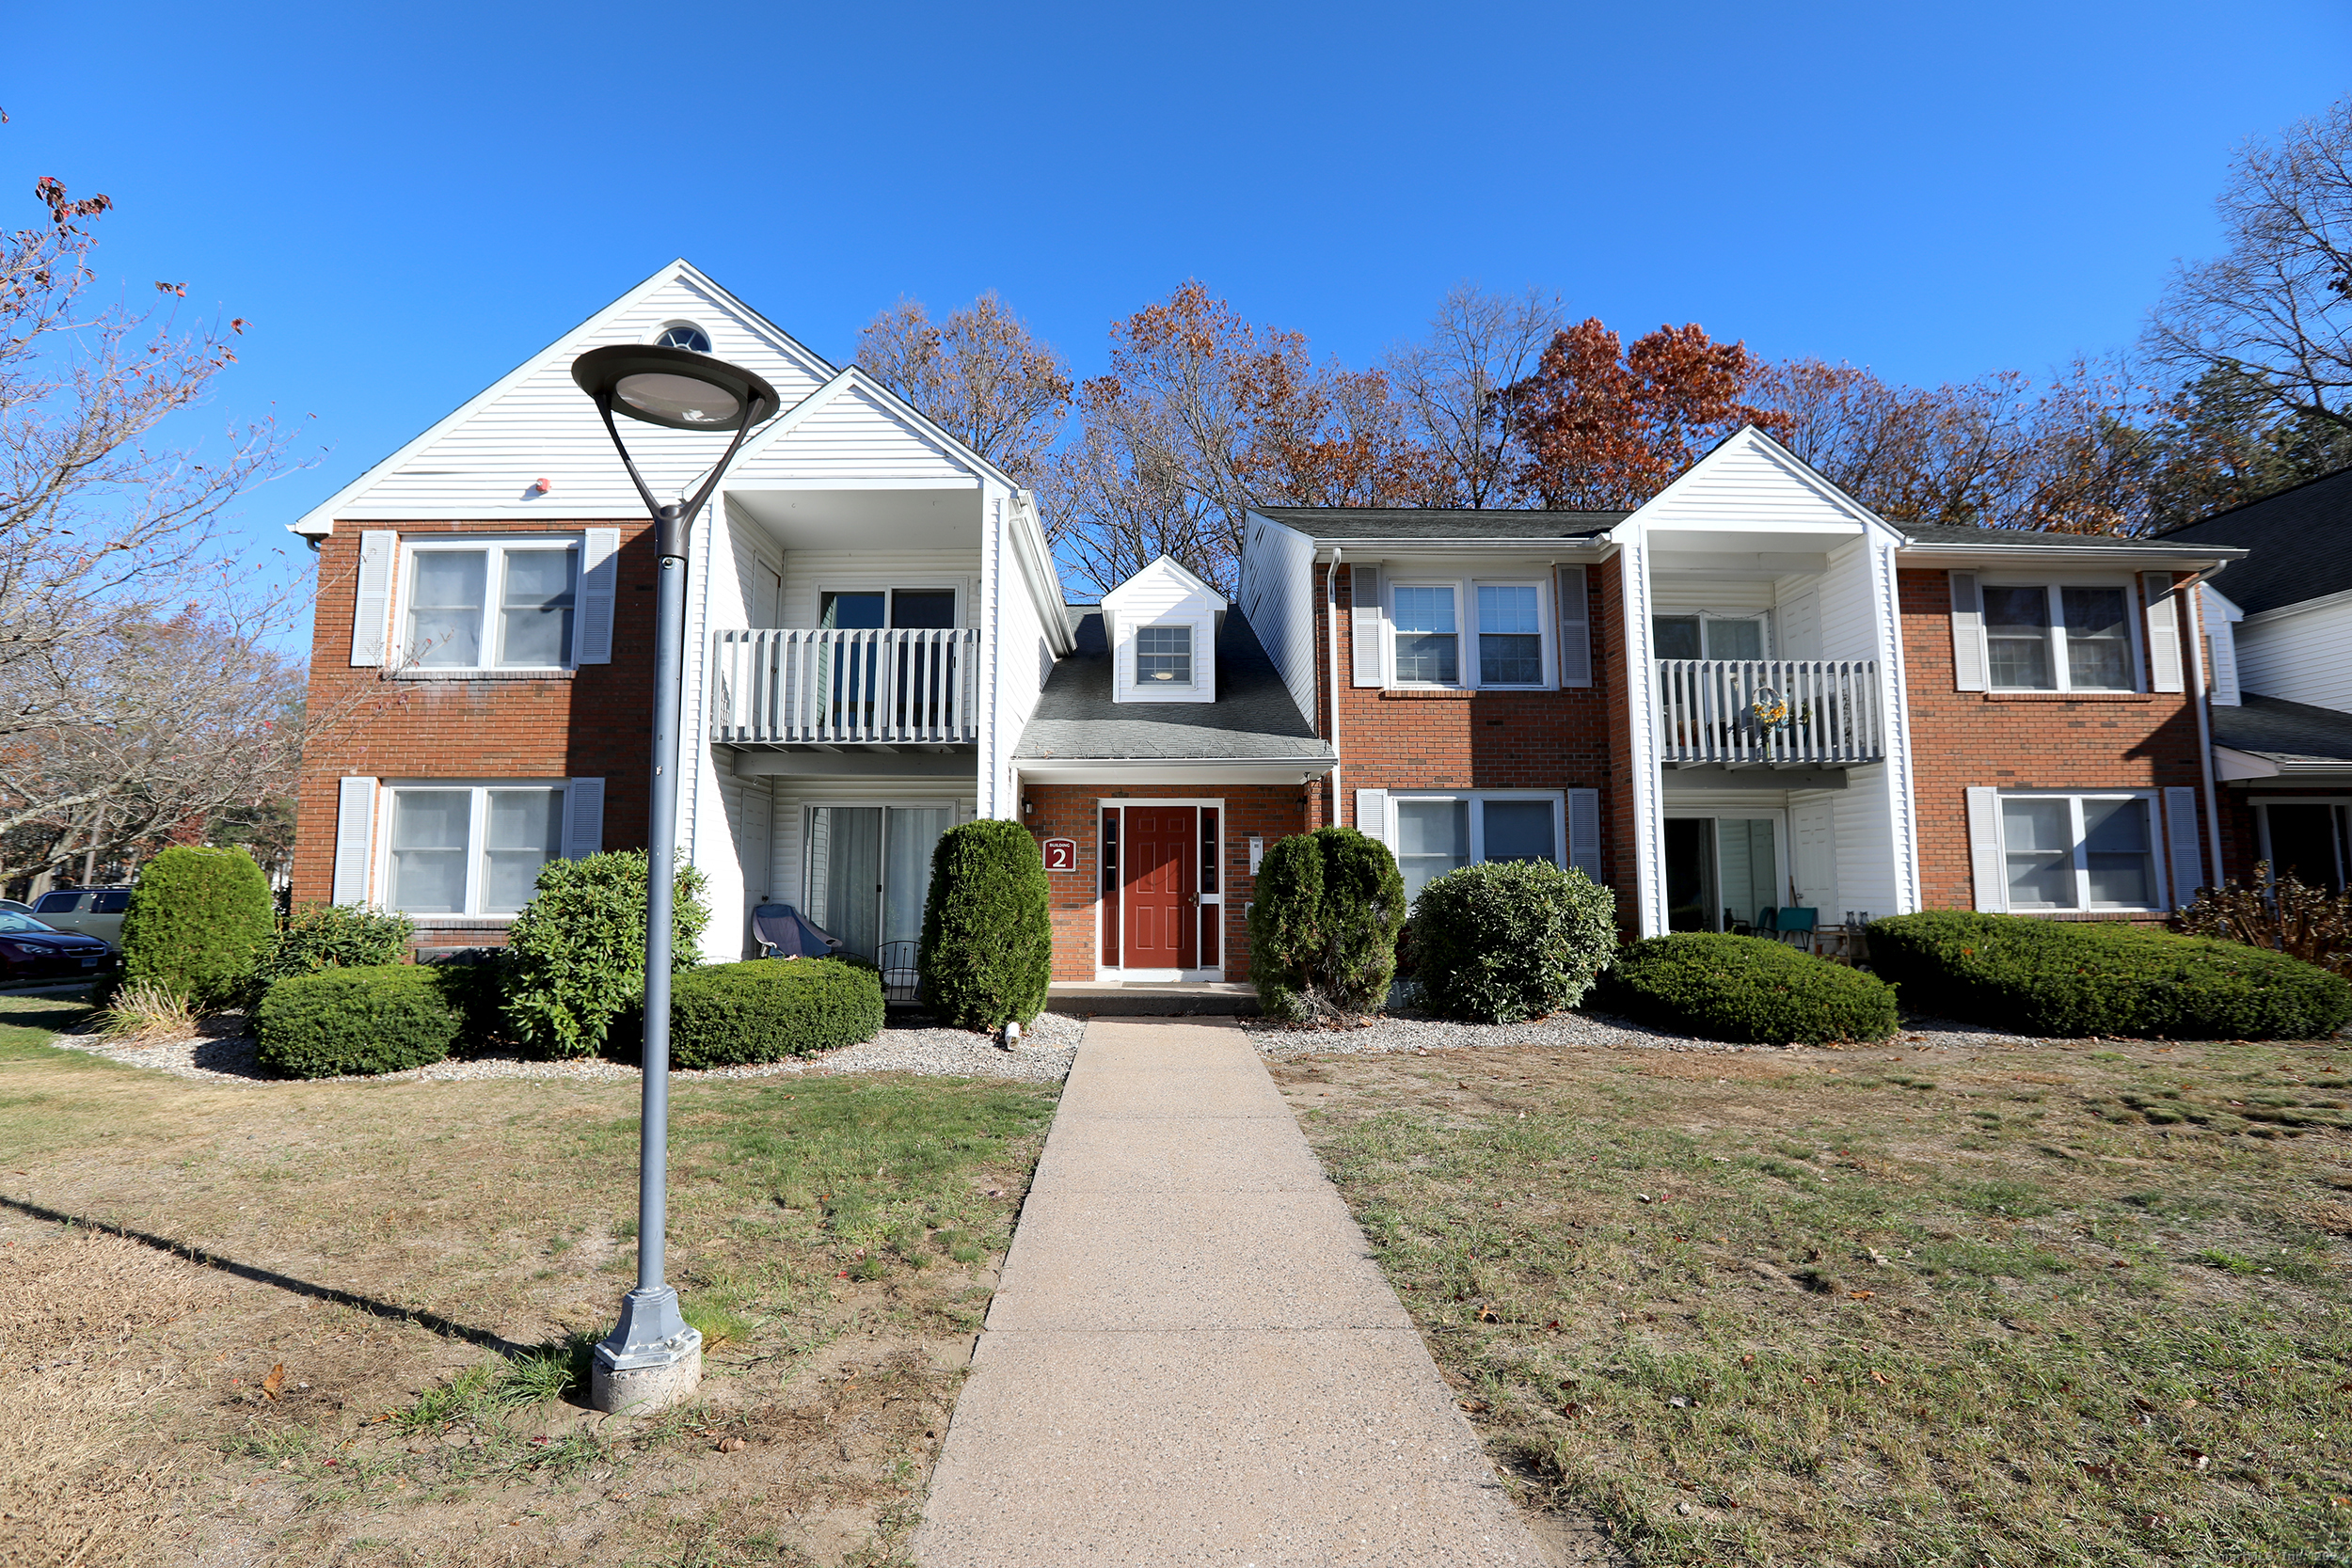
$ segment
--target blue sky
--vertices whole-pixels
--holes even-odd
[[[112,196],[101,273],[144,295],[160,277],[252,324],[210,422],[277,409],[320,463],[253,496],[236,525],[256,544],[282,542],[281,525],[674,255],[685,255],[823,354],[846,362],[860,325],[902,293],[944,308],[994,287],[1086,374],[1102,363],[1105,325],[1198,275],[1245,312],[1359,364],[1417,330],[1451,283],[1539,284],[1625,330],[1691,320],[1773,356],[1812,352],[1918,382],[2050,364],[2129,341],[2172,260],[2213,246],[2212,199],[2235,143],[2319,110],[2352,85],[2352,6],[2292,0],[2205,5],[1095,7],[119,4],[18,9],[0,74],[0,223],[31,222],[36,176]]]

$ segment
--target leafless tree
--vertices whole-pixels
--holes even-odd
[[[1516,293],[1492,293],[1466,281],[1451,289],[1431,319],[1425,339],[1392,349],[1386,357],[1387,379],[1409,415],[1412,437],[1429,454],[1427,505],[1478,508],[1505,503],[1513,464],[1509,433],[1499,417],[1498,393],[1532,375],[1546,347],[1566,322],[1561,300],[1534,287]]]
[[[2218,367],[2258,377],[2281,411],[2352,430],[2352,98],[2320,115],[2294,124],[2274,142],[2250,140],[2238,150],[2228,183],[2217,202],[2228,243],[2222,255],[2178,266],[2147,330],[2150,349],[2188,379]]]
[[[1069,415],[1073,388],[1067,364],[1053,348],[1040,340],[990,292],[935,324],[922,303],[903,298],[876,317],[860,334],[857,363],[1025,487],[1036,487],[1047,451],[1058,437]]]

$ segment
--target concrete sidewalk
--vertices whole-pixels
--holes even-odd
[[[1201,1563],[1268,1568],[1333,1564],[1540,1564],[1544,1561],[1407,1317],[1246,1037],[1232,1024],[1096,1020],[1080,1048],[942,1453],[914,1554],[923,1568]]]

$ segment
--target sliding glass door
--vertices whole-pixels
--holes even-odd
[[[949,809],[823,805],[808,808],[805,912],[814,925],[843,941],[847,951],[878,962],[883,943],[919,940],[933,849],[954,816]]]

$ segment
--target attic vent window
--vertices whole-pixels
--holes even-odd
[[[1192,628],[1189,625],[1138,627],[1136,647],[1136,683],[1157,683],[1187,687],[1193,684]]]
[[[712,344],[708,334],[699,326],[690,322],[674,322],[665,325],[655,341],[655,346],[682,349],[707,356],[712,352]]]

